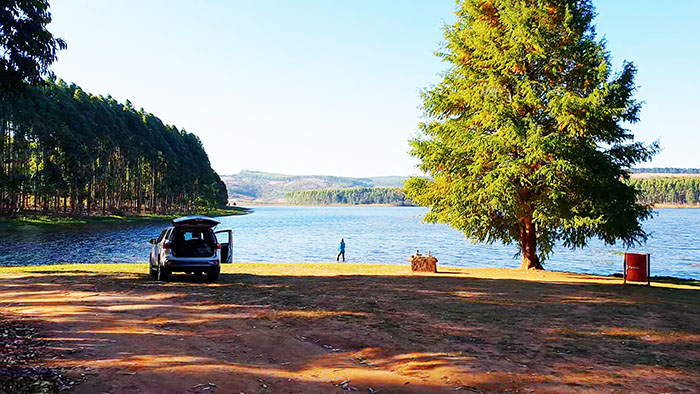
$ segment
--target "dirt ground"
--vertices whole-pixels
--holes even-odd
[[[332,264],[238,264],[226,267],[218,283],[201,282],[187,276],[175,276],[170,283],[159,283],[146,276],[146,266],[136,265],[43,267],[0,270],[0,314],[37,328],[54,355],[41,363],[62,369],[65,375],[77,381],[74,393],[326,393],[355,391],[367,393],[460,392],[697,392],[700,385],[700,283],[691,281],[683,285],[622,286],[622,279],[552,272],[525,272],[517,270],[443,268],[440,274],[412,275],[405,266],[371,266]]]

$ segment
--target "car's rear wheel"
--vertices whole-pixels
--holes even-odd
[[[207,279],[210,281],[217,281],[219,276],[220,270],[220,268],[216,267],[218,268],[213,268],[208,271],[207,274]]]
[[[168,270],[162,267],[158,267],[157,276],[158,281],[167,281],[170,273]]]

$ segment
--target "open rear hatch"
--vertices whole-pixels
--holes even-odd
[[[171,246],[173,256],[178,257],[210,258],[216,256],[217,246],[217,240],[211,228],[207,226],[184,226],[182,225],[175,228],[172,233]]]
[[[212,229],[221,222],[206,216],[186,216],[171,220],[174,227],[171,237],[171,245],[173,256],[178,257],[185,257],[210,258],[216,255],[217,247],[217,241]]]
[[[178,218],[172,220],[173,227],[205,227],[212,228],[218,225],[220,222],[212,218],[204,216],[187,216]]]

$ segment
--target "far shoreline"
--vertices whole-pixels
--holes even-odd
[[[243,204],[247,207],[305,207],[393,207],[400,208],[423,207],[419,205],[404,205],[382,204],[294,204],[279,202],[246,202]],[[700,209],[700,204],[651,204],[651,209]],[[236,205],[240,207],[244,205]]]
[[[227,206],[229,207],[208,209],[187,213],[160,214],[146,213],[133,213],[117,215],[117,214],[74,216],[69,214],[61,215],[44,215],[38,212],[27,214],[19,215],[15,217],[0,217],[0,229],[13,228],[21,226],[60,227],[71,227],[94,226],[135,224],[168,221],[178,217],[192,215],[199,215],[215,217],[223,217],[249,214],[254,211],[249,208],[237,206]]]
[[[700,208],[700,205],[696,204],[652,204],[652,208],[655,209],[696,209]]]
[[[395,207],[399,208],[410,207],[421,207],[420,205],[402,204],[404,205],[386,204],[296,204],[280,202],[244,202],[243,204],[247,207],[265,206],[290,207]],[[244,206],[239,204],[238,204],[235,206]]]

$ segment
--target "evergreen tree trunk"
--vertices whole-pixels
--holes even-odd
[[[92,181],[89,181],[87,188],[86,204],[87,206],[86,210],[86,214],[89,216],[91,213],[91,206],[93,201],[92,196],[93,188],[92,184],[93,185]]]
[[[537,245],[536,228],[531,218],[526,217],[520,219],[520,242],[522,257],[521,269],[543,269],[537,254]]]
[[[143,198],[143,190],[142,186],[143,172],[143,166],[140,157],[137,161],[137,176],[135,180],[135,183],[137,195],[136,194],[137,202],[137,212],[140,214],[142,210]]]
[[[156,182],[157,170],[154,168],[152,172],[151,187],[151,211],[152,213],[156,213]]]

